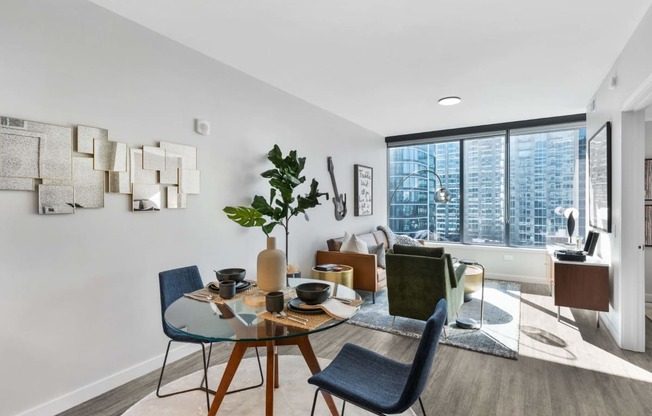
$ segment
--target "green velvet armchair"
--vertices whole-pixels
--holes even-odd
[[[393,250],[387,253],[386,258],[387,287],[388,293],[389,315],[398,316],[426,321],[432,315],[439,300],[445,298],[448,304],[448,311],[447,322],[452,322],[464,301],[465,265],[454,268],[450,255],[445,253],[443,247],[422,247],[404,246],[395,244]]]

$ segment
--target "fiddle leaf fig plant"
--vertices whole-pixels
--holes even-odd
[[[274,145],[273,149],[268,153],[267,158],[275,167],[260,174],[264,178],[269,179],[270,190],[269,199],[259,195],[255,195],[250,206],[228,206],[223,209],[228,218],[244,227],[260,227],[268,237],[277,225],[283,227],[285,232],[285,252],[287,261],[289,229],[289,222],[292,217],[303,214],[306,220],[310,219],[305,211],[320,204],[319,198],[328,194],[318,192],[318,182],[313,178],[310,184],[310,188],[308,194],[295,196],[295,189],[307,180],[301,173],[305,166],[306,157],[297,157],[296,149],[291,151],[284,157],[278,145]]]

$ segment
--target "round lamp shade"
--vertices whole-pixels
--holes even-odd
[[[451,201],[451,194],[449,190],[443,187],[438,189],[435,193],[435,201],[438,202],[442,203],[446,203]]]

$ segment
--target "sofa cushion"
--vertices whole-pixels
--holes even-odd
[[[445,252],[443,247],[407,246],[405,245],[395,244],[392,251],[396,254],[416,255],[423,256],[434,257],[438,258],[442,257]]]
[[[379,243],[381,244],[372,245],[368,246],[368,250],[369,254],[376,254],[377,261],[377,265],[383,269],[387,268],[386,267],[385,244],[383,243]]]
[[[368,248],[368,244],[355,234],[349,234],[348,231],[345,235],[344,240],[339,250],[343,252],[348,252],[368,254],[369,252]]]
[[[368,246],[382,243],[386,243],[385,244],[386,249],[390,247],[387,240],[385,233],[381,231],[377,230],[369,233],[360,234],[356,234],[359,238],[366,242]],[[340,251],[342,243],[343,243],[344,237],[340,237],[338,238],[334,238],[327,240],[328,251]]]

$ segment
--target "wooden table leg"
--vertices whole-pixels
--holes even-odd
[[[224,398],[232,380],[245,353],[248,346],[246,343],[242,343],[236,342],[233,349],[220,383],[215,395],[211,406],[208,413],[208,416],[215,416]]]
[[[276,346],[274,355],[275,363],[275,376],[274,381],[275,379],[274,387],[278,389],[280,385],[279,374],[279,361],[278,350]]]
[[[296,337],[296,342],[310,370],[313,375],[321,371],[321,369],[317,359],[311,346],[308,336]],[[338,410],[331,395],[323,391],[322,392],[325,401],[333,416],[339,416]]]
[[[275,374],[277,370],[275,363],[276,362],[275,355],[275,350],[276,350],[274,341],[267,341],[266,345],[267,349],[267,366],[266,389],[266,393],[265,416],[273,416],[274,396]]]

